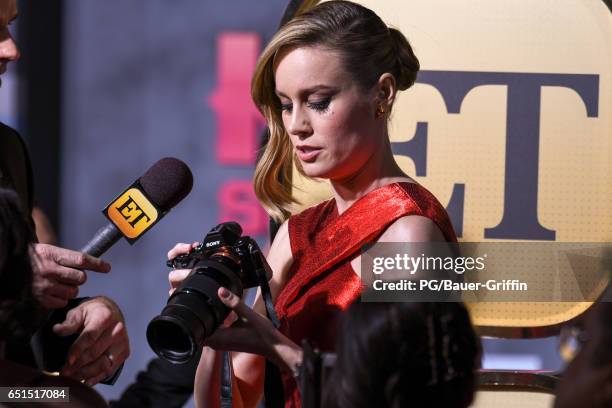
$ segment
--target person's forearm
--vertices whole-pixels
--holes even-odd
[[[302,364],[302,348],[292,345],[280,344],[275,347],[278,358],[277,359],[276,365],[278,365],[281,370],[290,372],[296,375],[296,372]]]
[[[295,375],[302,363],[303,355],[302,348],[297,345],[293,342],[289,340],[289,341],[280,342],[274,346],[275,355],[274,362],[281,370],[288,371]]]
[[[194,387],[194,400],[197,408],[216,408],[220,407],[220,386],[221,378],[222,352],[213,349],[209,347],[204,347],[201,355],[199,364],[197,368]]]

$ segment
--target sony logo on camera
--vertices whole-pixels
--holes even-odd
[[[208,248],[209,247],[210,247],[214,246],[219,245],[221,241],[219,240],[216,241],[208,242],[204,245]]]

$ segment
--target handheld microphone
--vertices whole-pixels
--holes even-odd
[[[98,258],[123,236],[131,245],[155,224],[172,208],[188,195],[193,185],[193,175],[188,166],[182,161],[175,158],[163,158],[158,161],[141,177],[137,180],[116,198],[102,211],[110,222],[105,226],[99,229],[91,240],[80,251]]]

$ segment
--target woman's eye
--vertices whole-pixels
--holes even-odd
[[[332,98],[325,98],[325,99],[318,101],[308,102],[308,106],[312,109],[316,111],[321,112],[325,111],[329,106],[331,99]]]
[[[292,108],[292,104],[291,103],[287,103],[285,104],[281,104],[281,111],[284,111],[291,112]]]

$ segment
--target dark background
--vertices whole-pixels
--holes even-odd
[[[70,248],[81,248],[105,222],[100,210],[160,158],[172,155],[186,162],[194,173],[194,186],[191,194],[133,247],[121,241],[103,256],[114,266],[107,276],[90,273],[80,295],[107,295],[118,303],[125,315],[133,351],[115,387],[98,386],[99,391],[109,398],[116,397],[153,355],[145,339],[145,328],[150,319],[161,311],[167,296],[166,252],[176,243],[200,240],[220,219],[219,192],[226,182],[251,180],[253,164],[228,165],[219,162],[216,152],[218,134],[217,119],[208,101],[217,85],[217,49],[219,36],[225,33],[255,34],[263,45],[274,34],[285,6],[285,0],[219,2],[195,0],[168,1],[162,0],[102,1],[96,0],[40,1],[19,1],[17,38],[22,54],[21,62],[9,69],[2,91],[13,106],[4,108],[0,119],[19,129],[29,147],[34,167],[37,200],[57,228],[61,245]],[[266,233],[260,229],[257,238],[263,247],[266,243]]]

